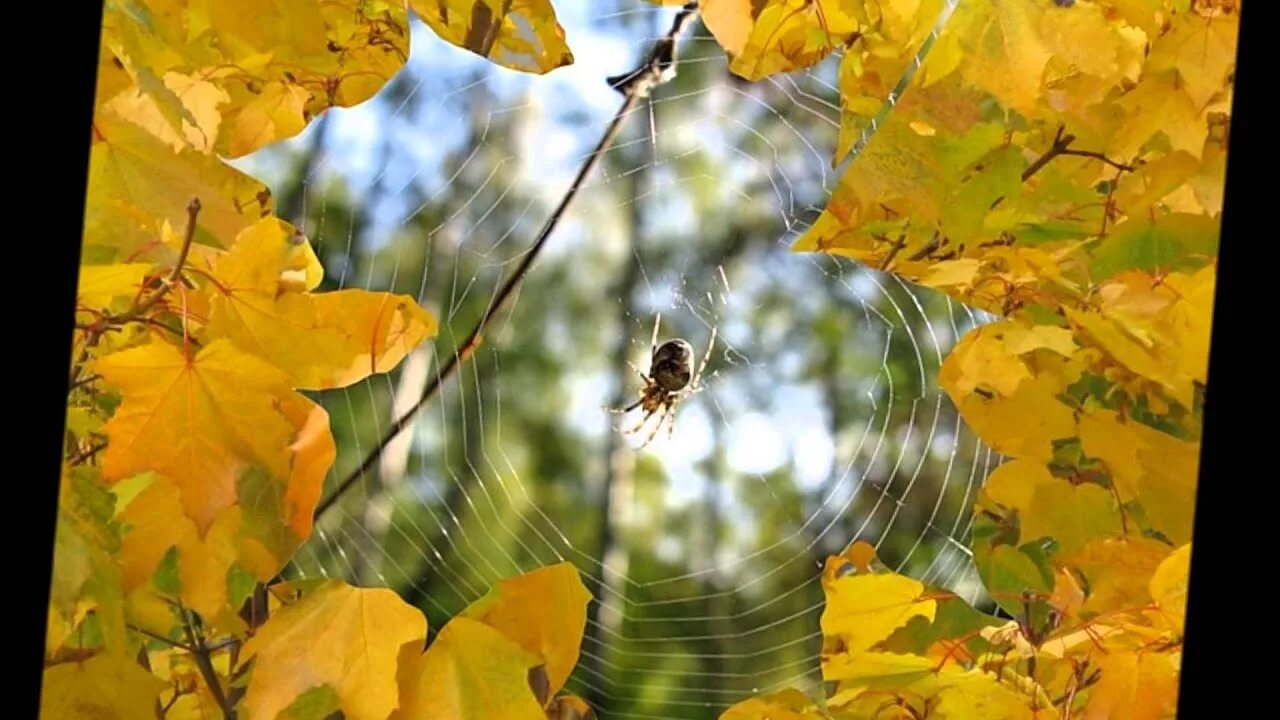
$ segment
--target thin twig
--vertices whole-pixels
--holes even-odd
[[[1076,156],[1097,159],[1123,172],[1133,172],[1135,167],[1111,159],[1101,152],[1095,151],[1080,150],[1065,148],[1058,153],[1061,155]]]
[[[128,312],[119,316],[103,316],[86,331],[85,344],[72,366],[68,392],[81,385],[80,376],[89,358],[90,351],[95,347],[104,333],[126,323],[136,321],[151,322],[142,316],[164,297],[172,286],[181,280],[181,274],[194,239],[197,218],[202,206],[197,196],[193,197],[187,208],[188,214],[183,243],[180,249],[178,259],[168,276],[157,291],[144,300],[138,300]]]
[[[193,241],[196,227],[196,221],[201,209],[201,204],[198,197],[193,197],[187,208],[188,215],[183,242],[179,252],[179,256],[170,274],[163,282],[160,288],[146,300],[140,303],[128,316],[137,317],[143,314],[161,300],[179,280]]]
[[[126,628],[155,640],[162,642],[172,647],[178,648],[191,653],[195,653],[195,648],[187,644],[152,632],[132,624],[127,624]]]
[[[424,389],[420,397],[404,414],[397,418],[360,464],[343,479],[332,493],[318,504],[315,515],[317,521],[378,461],[386,446],[408,427],[421,408],[437,394],[444,382],[452,376],[480,344],[483,332],[519,286],[591,172],[617,136],[624,121],[639,99],[641,89],[649,90],[651,85],[644,83],[631,84],[625,94],[625,99],[594,149],[587,157],[569,188],[547,220],[519,265],[500,287],[484,314]],[[659,54],[670,47],[699,14],[696,5],[690,3],[678,13],[668,33],[656,43],[640,68],[657,67],[660,63]]]

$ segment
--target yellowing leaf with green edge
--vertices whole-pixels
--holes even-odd
[[[196,224],[195,242],[224,247],[245,227],[275,210],[267,187],[213,157],[188,150],[177,153],[148,132],[107,112],[95,117],[87,189],[84,257],[104,263],[155,247],[163,221],[178,229],[186,228],[190,200],[197,197],[202,205]]]
[[[1185,625],[1186,609],[1192,544],[1188,543],[1181,546],[1165,557],[1151,577],[1148,588],[1150,594],[1156,603],[1161,616],[1180,634]]]
[[[201,537],[192,521],[183,514],[179,489],[165,478],[155,477],[149,485],[122,510],[119,518],[128,525],[119,555],[126,590],[131,591],[149,582],[170,547],[177,549],[177,571],[182,602],[210,620],[228,604],[227,574],[236,561],[254,570],[258,579],[265,581],[284,566],[292,552],[305,538],[294,537],[274,554],[261,549],[278,534],[287,534],[286,518],[272,515],[259,525],[266,530],[257,539],[244,517],[252,511],[241,505],[232,506],[219,513],[208,533]],[[257,492],[244,492],[248,506],[262,501]],[[269,488],[252,488],[267,496]],[[247,479],[238,489],[245,490]],[[271,559],[264,562],[264,554]]]
[[[1217,255],[1220,226],[1219,219],[1197,214],[1174,213],[1155,217],[1133,217],[1112,228],[1097,248],[1093,250],[1089,268],[1093,281],[1100,282],[1126,270],[1140,270],[1149,271],[1200,269]]]
[[[99,309],[108,309],[117,298],[131,298],[137,294],[145,277],[154,266],[149,263],[130,263],[107,265],[80,265],[77,289],[77,306]]]
[[[738,702],[719,716],[718,720],[806,720],[823,717],[822,713],[816,706],[812,699],[799,690],[788,688],[780,691]]]
[[[730,57],[730,71],[746,80],[755,81],[774,74],[810,68],[850,41],[866,19],[862,3],[844,3],[827,0],[766,0],[748,3],[737,0],[714,0],[703,4],[702,12],[709,29]]]
[[[1169,554],[1171,548],[1163,543],[1143,537],[1129,537],[1120,539],[1103,539],[1092,542],[1076,553],[1061,557],[1061,563],[1083,574],[1087,585],[1087,596],[1081,612],[1089,615],[1115,610],[1128,610],[1140,608],[1151,600],[1147,583],[1159,565]]]
[[[844,647],[851,650],[866,650],[884,640],[913,617],[922,616],[932,621],[936,608],[936,601],[925,597],[925,586],[911,578],[894,574],[873,574],[869,575],[848,575],[829,581],[824,578],[824,591],[826,595],[826,606],[821,617],[820,624],[824,636],[839,636]]]
[[[1043,463],[1027,459],[1016,459],[1000,465],[992,474],[984,491],[999,502],[1018,511],[1020,523],[1020,543],[1051,537],[1065,554],[1075,552],[1094,539],[1119,536],[1122,532],[1121,512],[1111,491],[1094,484],[1084,483],[1075,484],[1065,479],[1054,477]]]
[[[105,427],[109,442],[103,462],[103,478],[110,483],[151,470],[170,478],[181,489],[183,509],[203,536],[221,511],[238,501],[237,483],[245,472],[258,467],[280,482],[315,482],[311,479],[291,478],[293,455],[290,448],[301,428],[280,407],[298,403],[285,375],[276,368],[222,340],[212,342],[190,356],[163,341],[113,354],[94,362],[93,368],[109,385],[122,391],[122,403]]]
[[[529,73],[542,74],[574,62],[574,57],[565,40],[565,34],[556,17],[554,9],[548,0],[409,0],[410,7],[435,33],[448,42],[486,58],[501,66]]]
[[[352,720],[383,720],[398,706],[397,691],[398,650],[407,643],[420,648],[426,634],[426,620],[418,610],[406,604],[392,590],[358,588],[333,580],[316,584],[297,601],[274,612],[268,620],[244,646],[240,663],[254,662],[243,708],[250,717],[276,717],[301,695],[319,685],[327,685],[335,692],[344,715]]]
[[[1130,720],[1160,720],[1175,708],[1179,689],[1179,668],[1174,655],[1167,653],[1114,651],[1096,656],[1095,663],[1100,674],[1098,683],[1092,688],[1085,706],[1078,716],[1084,720],[1101,720],[1115,718]]]
[[[829,682],[837,681],[854,686],[875,689],[901,687],[930,676],[938,671],[939,662],[922,656],[879,652],[853,651],[822,658],[822,678]]]
[[[576,568],[571,563],[563,562],[535,570],[517,577],[500,580],[485,596],[468,606],[459,616],[477,620],[495,628],[529,652],[543,658],[550,684],[549,693],[554,694],[561,689],[578,661],[580,644],[587,620],[586,610],[591,596],[583,584]]]
[[[82,662],[66,662],[49,667],[44,671],[40,696],[39,720],[83,720],[88,717],[97,720],[130,720],[155,716],[155,700],[166,684],[142,668],[129,656],[101,653]]]
[[[95,468],[76,468],[62,474],[56,520],[49,608],[61,618],[56,627],[76,627],[84,617],[85,608],[93,609],[104,647],[111,652],[125,652],[126,637],[120,569],[112,557],[120,542],[118,525],[112,519],[114,497],[98,484]]]
[[[401,648],[397,678],[400,689],[399,706],[389,720],[408,720],[420,718],[447,718],[451,720],[488,720],[495,717],[510,720],[545,720],[546,716],[535,697],[530,678],[541,665],[541,660],[493,627],[467,617],[457,617],[449,622],[423,654],[416,646]]]
[[[436,320],[407,296],[350,289],[312,295],[300,291],[320,281],[319,267],[307,242],[286,223],[270,217],[242,232],[231,251],[216,261],[213,271],[219,282],[212,288],[211,317],[207,330],[210,337],[229,338],[237,347],[265,359],[290,374],[293,385],[307,390],[345,387],[372,374],[389,371],[436,330]]]
[[[1021,594],[1026,591],[1049,593],[1053,584],[1052,577],[1046,577],[1047,569],[1042,567],[1028,554],[1010,545],[1004,544],[992,545],[988,543],[980,543],[975,546],[975,564],[987,590],[1001,607],[1012,614],[1021,610]]]

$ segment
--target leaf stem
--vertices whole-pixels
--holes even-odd
[[[315,515],[317,521],[374,466],[387,446],[409,426],[420,409],[437,394],[443,385],[480,344],[483,332],[519,286],[591,172],[615,140],[625,120],[640,98],[642,89],[647,90],[649,86],[637,82],[626,89],[624,100],[592,152],[586,158],[573,181],[541,229],[521,262],[501,286],[480,319],[425,388],[419,398],[404,414],[397,418],[360,464],[337,485],[336,489],[318,504]],[[643,66],[655,65],[659,60],[658,54],[675,42],[698,14],[697,6],[691,2],[677,14],[669,31],[656,42]]]
[[[181,609],[184,629],[192,650],[192,656],[206,684],[222,712],[224,720],[235,720],[235,714],[227,699],[211,661],[209,648],[205,645],[202,637],[194,629],[188,611]]]

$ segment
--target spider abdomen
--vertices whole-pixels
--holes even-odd
[[[676,392],[685,388],[690,382],[692,375],[691,365],[693,352],[692,347],[687,341],[681,339],[669,340],[654,351],[650,372],[652,382],[665,392]]]

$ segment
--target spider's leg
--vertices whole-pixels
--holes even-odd
[[[638,432],[646,425],[648,421],[654,414],[656,410],[649,410],[635,426],[625,431],[624,434],[632,434]]]
[[[638,450],[642,449],[652,442],[662,427],[664,422],[669,418],[672,405],[664,405],[663,410],[658,422],[653,429],[646,440],[636,449]]]
[[[713,325],[708,347],[703,359],[698,368],[690,384],[693,387],[700,387],[700,382],[704,371],[712,355],[717,335],[717,328]]]
[[[659,330],[661,316],[660,313],[655,316],[655,322],[651,342],[650,352],[651,356],[654,351],[657,347],[657,342]]]
[[[621,414],[625,414],[630,412],[641,405],[645,399],[642,398],[634,403],[622,409],[607,407],[605,409],[612,413]]]

